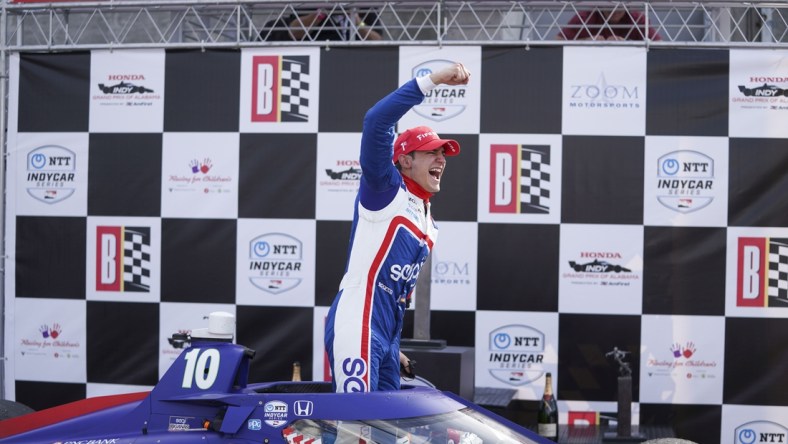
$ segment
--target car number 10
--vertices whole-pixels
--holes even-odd
[[[194,382],[199,389],[207,389],[211,387],[216,380],[218,373],[220,361],[220,352],[216,349],[208,349],[201,352],[201,349],[193,349],[185,355],[186,366],[183,377],[182,388],[191,388]]]

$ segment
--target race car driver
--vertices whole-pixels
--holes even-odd
[[[401,117],[414,106],[422,103],[425,95],[439,85],[466,85],[471,75],[461,63],[455,63],[423,77],[410,80],[369,109],[364,119],[360,155],[362,174],[354,212],[346,271],[327,317],[325,341],[335,392],[352,392],[400,389],[400,362],[407,363],[399,348],[404,312],[420,271],[437,238],[438,230],[431,215],[429,198],[440,189],[441,179],[445,171],[447,157],[459,154],[461,146],[454,140],[442,139],[430,128],[423,126],[408,129],[395,139],[395,126]]]

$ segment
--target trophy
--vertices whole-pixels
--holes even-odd
[[[612,358],[618,365],[617,407],[618,415],[618,423],[616,432],[605,432],[603,442],[642,442],[646,440],[645,436],[638,433],[632,434],[631,417],[632,393],[632,371],[629,363],[624,361],[626,357],[630,352],[621,350],[614,346],[613,350],[605,354],[606,358]]]

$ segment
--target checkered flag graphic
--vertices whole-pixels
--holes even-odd
[[[776,297],[782,303],[788,303],[788,239],[771,239],[769,250],[768,294],[769,297]]]
[[[150,245],[150,227],[126,227],[124,231],[124,287],[125,291],[139,292],[148,292],[150,289],[150,272],[151,268]]]
[[[550,207],[550,146],[521,146],[521,172],[520,189],[521,213],[536,213],[545,214],[549,213]]]
[[[309,103],[308,97],[303,97],[309,89],[309,56],[287,56],[282,58],[281,93],[281,120],[284,122],[305,122],[309,119],[307,114]]]

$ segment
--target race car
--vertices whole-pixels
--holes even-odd
[[[342,171],[336,172],[330,169],[326,169],[326,172],[329,177],[334,180],[359,180],[362,174],[362,170],[358,168],[354,168],[350,168]]]
[[[194,330],[191,335],[175,334],[170,340],[173,345],[186,347],[152,391],[92,398],[0,421],[0,443],[120,444],[127,443],[195,443],[337,444],[342,443],[419,444],[550,443],[533,432],[494,414],[453,394],[428,387],[404,385],[401,390],[364,393],[334,393],[328,382],[269,382],[248,384],[249,365],[257,352],[227,340],[227,331],[211,330],[209,316],[209,328]]]
[[[138,93],[142,94],[147,93],[152,93],[153,90],[127,82],[122,81],[115,85],[108,86],[104,84],[98,84],[99,89],[105,94],[133,94]]]
[[[743,85],[739,85],[739,91],[746,96],[765,97],[773,97],[782,96],[786,95],[786,89],[782,89],[775,85],[764,84],[764,85],[758,87],[752,88],[747,88]]]
[[[631,270],[624,267],[595,259],[594,261],[583,264],[579,264],[574,261],[569,261],[569,265],[577,272],[597,273],[620,272],[631,272]]]

